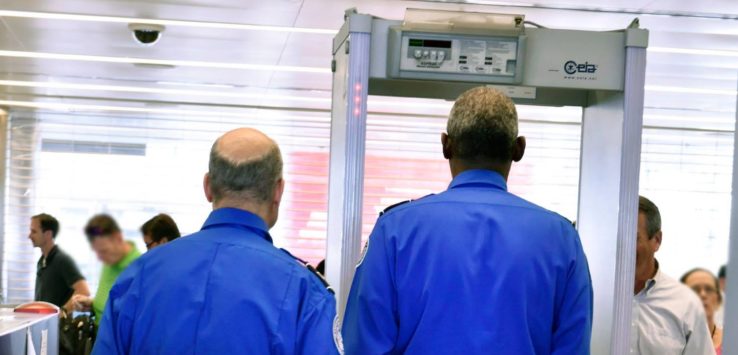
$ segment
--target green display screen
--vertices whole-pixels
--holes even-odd
[[[422,47],[445,48],[452,48],[452,41],[437,40],[433,40],[415,39],[411,38],[409,41],[409,46],[416,47]]]

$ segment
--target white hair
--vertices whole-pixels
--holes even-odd
[[[486,87],[477,87],[464,92],[456,101],[451,111],[447,126],[447,132],[450,138],[454,140],[454,154],[459,158],[465,158],[486,157],[501,160],[509,160],[513,143],[518,135],[518,120],[515,106],[511,99],[498,90]]]

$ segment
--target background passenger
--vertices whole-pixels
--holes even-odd
[[[86,311],[93,310],[96,317],[96,323],[99,324],[103,314],[110,290],[120,274],[135,260],[141,255],[133,242],[125,241],[117,222],[108,214],[98,214],[89,220],[84,230],[91,247],[95,252],[98,258],[103,264],[102,270],[97,290],[94,299],[86,296],[74,296],[75,307],[79,310]]]
[[[722,296],[720,292],[719,279],[706,269],[697,268],[687,272],[681,277],[680,281],[692,289],[699,297],[702,302],[705,312],[709,330],[712,338],[712,342],[717,355],[721,355],[722,351],[722,338],[723,332],[722,327],[716,324],[714,320],[714,316],[717,310],[722,304]]]
[[[147,250],[150,250],[180,237],[180,232],[174,220],[168,214],[160,213],[143,224],[140,228]]]
[[[37,271],[34,300],[49,302],[68,311],[73,310],[73,295],[89,296],[90,292],[87,282],[80,272],[74,260],[55,243],[60,227],[57,219],[50,215],[42,213],[31,218],[29,238],[32,242],[33,246],[41,249],[42,254],[37,264]]]

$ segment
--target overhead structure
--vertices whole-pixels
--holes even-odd
[[[333,85],[331,129],[327,259],[327,276],[337,293],[341,316],[361,249],[365,139],[368,95],[453,99],[466,90],[481,85],[493,86],[506,92],[516,103],[530,105],[583,107],[580,175],[577,224],[590,265],[595,295],[592,354],[622,354],[628,352],[633,291],[644,87],[648,31],[638,28],[637,19],[625,30],[604,32],[552,29],[527,26],[523,15],[471,13],[407,9],[405,20],[386,20],[347,10],[346,22],[333,41]]]
[[[725,304],[724,322],[723,349],[723,354],[732,354],[738,351],[738,275],[738,256],[738,161],[736,158],[738,155],[738,99],[736,102],[736,124],[734,132],[734,144],[732,186],[732,195],[731,218],[729,250],[729,256],[726,275],[734,275],[726,278],[726,288],[725,293],[726,297]]]

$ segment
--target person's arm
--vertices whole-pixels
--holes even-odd
[[[336,314],[336,306],[334,298],[331,296],[327,296],[312,309],[304,314],[299,321],[299,327],[296,353],[305,355],[316,354],[334,355],[343,354],[343,347],[340,335],[340,329],[335,328],[338,326]]]
[[[90,296],[90,293],[88,285],[75,262],[71,257],[64,253],[60,257],[60,262],[61,276],[67,286],[73,290],[72,294],[63,307],[66,311],[72,311],[79,308],[74,306],[79,304],[81,309],[82,301]]]
[[[574,238],[575,257],[569,267],[567,279],[562,283],[562,293],[557,295],[557,308],[554,321],[553,334],[552,355],[588,355],[590,351],[593,307],[593,292],[587,259],[584,254],[578,234],[572,227],[568,225],[566,238]]]
[[[396,350],[396,343],[399,321],[396,315],[396,291],[394,287],[394,251],[388,245],[385,233],[385,223],[380,219],[369,237],[366,248],[356,271],[347,303],[342,329],[345,354],[380,354],[391,353]]]
[[[72,311],[76,308],[75,305],[75,296],[79,296],[77,298],[78,300],[80,295],[89,298],[90,294],[89,288],[87,283],[85,279],[80,279],[72,285],[72,289],[74,290],[73,294],[64,306],[64,309],[68,311]]]
[[[688,334],[686,344],[683,355],[715,355],[715,350],[712,341],[711,333],[708,328],[705,314],[700,301],[695,296],[694,300],[690,300],[690,306],[684,320],[686,324]]]

